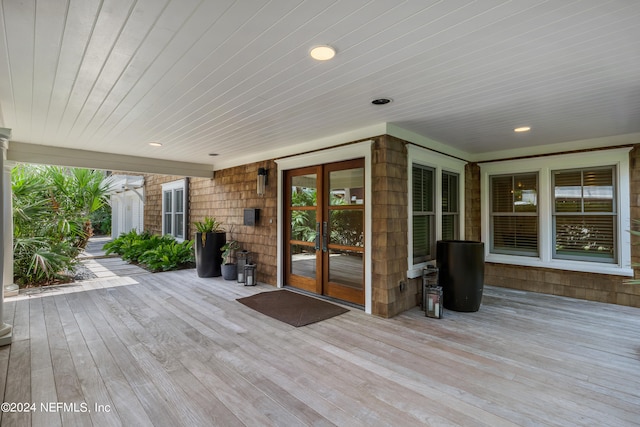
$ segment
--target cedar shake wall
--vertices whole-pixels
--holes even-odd
[[[372,149],[372,192],[375,196],[371,202],[372,216],[373,220],[371,249],[372,253],[372,313],[382,317],[390,317],[416,306],[421,290],[421,283],[416,280],[407,281],[408,235],[408,202],[407,149],[404,141],[385,135],[375,139]],[[400,290],[401,280],[407,284],[405,291]]]
[[[190,185],[190,223],[203,220],[205,216],[212,216],[222,223],[227,232],[227,240],[237,240],[241,248],[250,251],[252,260],[257,264],[257,278],[259,282],[275,285],[277,281],[276,265],[277,251],[277,169],[274,161],[266,161],[215,171],[214,179],[192,178]],[[258,196],[256,192],[258,167],[268,168],[268,179],[265,196]],[[256,208],[260,210],[258,223],[254,226],[244,226],[244,208]],[[192,238],[196,230],[192,227]]]
[[[640,285],[632,285],[623,283],[627,278],[619,276],[532,267],[528,267],[503,264],[485,263],[485,284],[514,289],[536,292],[622,305],[640,307]]]
[[[485,263],[485,284],[503,287],[570,297],[636,307],[640,307],[640,285],[627,284],[628,277],[602,274],[578,272],[554,269],[531,267],[492,263]],[[633,224],[633,219],[640,219],[640,146],[636,146],[630,153],[630,201],[632,225],[637,230],[638,226]],[[640,262],[640,238],[632,235],[631,258],[633,264]],[[479,206],[478,213],[472,212],[479,229]],[[469,200],[469,191],[475,191],[474,186],[466,188],[467,200]],[[635,268],[635,277],[640,278],[639,270]],[[477,178],[479,184],[480,177],[478,173]]]
[[[421,278],[407,280],[408,236],[408,162],[406,142],[390,136],[375,137],[372,147],[372,219],[372,241],[368,243],[372,253],[372,279],[372,313],[382,317],[392,317],[419,304],[421,293]],[[193,238],[193,221],[200,221],[206,216],[212,216],[221,221],[229,233],[228,237],[239,241],[244,249],[251,251],[258,266],[258,281],[269,284],[276,285],[277,219],[277,170],[275,162],[269,161],[216,171],[214,179],[193,178],[189,180],[190,234]],[[598,301],[640,307],[640,285],[625,284],[626,277],[492,263],[485,263],[485,284]],[[480,179],[480,167],[472,163],[465,168],[465,239],[481,241],[481,196]],[[161,233],[161,184],[183,178],[147,175],[145,193],[145,229],[157,234]],[[640,219],[640,145],[630,152],[631,219]],[[256,195],[256,179],[258,167],[266,167],[269,171],[267,193],[263,198]],[[260,223],[254,227],[243,225],[244,208],[260,208]],[[640,263],[640,238],[633,236],[632,262]],[[400,281],[406,283],[406,290],[400,291]],[[636,269],[636,277],[640,279],[640,274]]]
[[[465,167],[465,181],[464,185],[465,197],[465,240],[481,241],[481,207],[480,168],[477,163],[468,163]]]
[[[257,278],[259,282],[276,285],[277,195],[277,175],[275,162],[267,161],[216,171],[213,179],[201,178],[189,178],[188,216],[189,226],[188,231],[190,240],[194,238],[195,232],[194,222],[203,220],[205,216],[210,216],[221,222],[227,233],[227,240],[237,240],[242,248],[251,252],[252,259],[257,265]],[[185,178],[171,176],[147,175],[145,187],[145,229],[155,234],[162,233],[162,184]],[[265,196],[256,195],[257,173],[258,167],[268,168],[268,182]],[[256,226],[244,226],[244,208],[260,208],[259,220]]]
[[[154,175],[145,175],[145,184],[144,219],[144,225],[145,231],[149,231],[150,233],[159,235],[162,234],[162,184],[184,179],[184,177],[180,176]]]

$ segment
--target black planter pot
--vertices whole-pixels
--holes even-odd
[[[221,266],[222,275],[225,280],[237,280],[237,264],[233,263],[226,263]]]
[[[439,270],[439,283],[443,291],[443,304],[445,308],[455,311],[464,312],[474,312],[479,310],[482,298],[484,279],[484,243],[475,241],[453,240],[437,241],[437,266]]]
[[[204,233],[204,238],[202,233],[196,232],[195,247],[196,269],[198,277],[217,277],[221,275],[222,255],[222,247],[226,242],[226,232],[216,233]]]

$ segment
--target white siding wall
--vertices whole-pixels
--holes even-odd
[[[134,229],[141,233],[144,229],[144,188],[134,190],[127,190],[121,193],[111,194],[112,220],[112,238],[115,238]]]

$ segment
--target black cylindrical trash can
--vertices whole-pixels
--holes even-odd
[[[443,304],[445,308],[455,311],[466,312],[474,312],[479,310],[482,298],[484,275],[484,242],[457,240],[444,240],[437,242],[436,260],[439,271],[439,280],[443,290]]]

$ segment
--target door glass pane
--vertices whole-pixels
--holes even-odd
[[[330,218],[330,236],[329,243],[346,246],[364,247],[364,212],[360,209],[342,209],[338,210],[332,210],[329,212]]]
[[[317,206],[316,174],[309,174],[292,177],[291,200],[291,206]]]
[[[330,184],[330,205],[341,205],[364,204],[364,168],[355,168],[330,172],[329,178]]]
[[[316,255],[314,247],[299,245],[294,245],[290,245],[291,263],[291,274],[312,278],[316,278]]]
[[[291,240],[294,240],[310,242],[315,241],[316,231],[316,210],[295,210],[291,212]]]
[[[329,257],[329,281],[337,283],[357,289],[363,289],[363,271],[364,265],[363,258],[363,254],[359,252],[344,250],[330,250]]]

